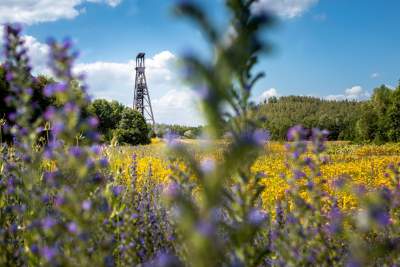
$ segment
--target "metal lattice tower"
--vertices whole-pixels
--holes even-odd
[[[154,127],[155,123],[149,92],[147,85],[145,73],[145,53],[139,53],[136,58],[136,74],[134,94],[134,99],[133,108],[142,114],[146,121]]]

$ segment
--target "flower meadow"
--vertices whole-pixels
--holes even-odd
[[[337,199],[339,208],[344,211],[356,210],[358,206],[357,188],[362,187],[368,192],[380,187],[391,187],[391,180],[387,178],[390,172],[389,166],[394,162],[400,162],[400,145],[396,144],[376,145],[358,145],[345,142],[326,142],[326,152],[327,162],[321,166],[321,175],[327,180],[323,188],[325,192],[334,195]],[[125,160],[135,154],[136,170],[136,178],[141,184],[150,179],[156,184],[167,185],[173,172],[170,167],[173,162],[169,160],[165,152],[168,148],[164,142],[157,140],[152,145],[133,147],[103,147],[102,153],[109,159],[110,169],[117,180],[122,184],[128,185],[131,181],[131,160]],[[287,168],[287,151],[284,143],[274,142],[268,142],[264,147],[262,152],[251,168],[253,175],[261,174],[265,177],[260,181],[265,187],[261,195],[263,209],[267,210],[274,215],[276,202],[282,199],[289,184],[284,177],[290,175],[291,170]],[[191,141],[181,140],[196,153],[196,157],[200,162],[216,161],[220,159],[224,144],[220,144],[211,152],[202,152],[199,148],[201,141]],[[184,164],[180,163],[181,168],[184,168]],[[147,176],[151,170],[151,177]]]
[[[69,40],[61,42],[49,39],[50,53],[49,64],[56,82],[44,88],[44,94],[56,98],[60,108],[50,107],[37,119],[33,119],[31,67],[19,26],[5,25],[4,64],[12,93],[5,101],[16,110],[8,118],[13,124],[1,123],[1,133],[12,135],[13,143],[1,143],[0,182],[0,266],[311,266],[396,266],[400,260],[400,185],[400,145],[393,144],[381,146],[326,142],[329,133],[323,130],[302,128],[299,124],[288,131],[286,144],[268,142],[268,133],[260,129],[261,121],[252,117],[250,96],[253,87],[264,74],[252,72],[260,54],[269,51],[270,45],[261,35],[261,31],[274,26],[274,20],[270,15],[251,13],[252,0],[227,0],[227,9],[231,12],[230,35],[226,36],[196,4],[186,1],[176,6],[176,14],[191,20],[202,30],[212,48],[213,58],[206,59],[189,52],[183,57],[184,75],[198,95],[209,131],[206,139],[188,143],[177,140],[173,133],[167,134],[162,142],[148,146],[128,147],[99,145],[98,118],[82,116],[82,109],[90,100],[87,96],[83,78],[72,71],[77,54]],[[84,94],[78,94],[71,86],[77,80]],[[79,145],[78,137],[84,137],[86,145]],[[222,129],[228,129],[229,139],[221,139],[226,134]]]

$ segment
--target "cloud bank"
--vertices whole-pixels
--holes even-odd
[[[338,100],[336,101],[343,100],[357,100],[355,101],[368,100],[366,99],[370,98],[371,94],[363,89],[361,86],[357,85],[346,89],[344,94],[333,95],[329,95],[325,97],[325,99],[330,100]]]
[[[345,89],[343,94],[331,95],[323,96],[322,99],[330,100],[335,101],[348,100],[361,101],[369,99],[371,97],[371,93],[367,91],[364,90],[361,86],[357,85],[349,88]],[[274,88],[269,88],[271,89],[266,90],[258,97],[256,102],[263,102],[268,99],[272,97],[278,97],[282,95]],[[317,97],[319,96],[314,96]]]
[[[81,7],[82,4],[86,2],[105,4],[115,8],[122,0],[0,0],[0,23],[21,23],[30,25],[31,24],[55,21],[61,19],[73,19],[84,11]]]
[[[263,101],[267,100],[272,97],[276,97],[279,96],[279,95],[276,89],[275,88],[271,88],[267,90],[262,93],[260,97],[261,99],[261,101]]]
[[[303,14],[320,1],[318,0],[260,0],[253,4],[253,12],[267,11],[272,12],[285,19],[290,19],[301,16]]]

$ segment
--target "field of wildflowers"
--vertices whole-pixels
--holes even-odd
[[[363,146],[340,143],[326,143],[328,132],[295,126],[289,130],[286,144],[268,143],[268,133],[260,129],[260,122],[250,116],[252,87],[263,74],[251,74],[259,54],[269,47],[260,37],[260,30],[273,24],[273,19],[266,14],[254,14],[250,11],[252,0],[227,0],[227,6],[233,16],[230,28],[235,33],[228,41],[210,21],[202,9],[187,1],[177,6],[177,14],[191,18],[198,24],[213,47],[214,58],[207,61],[191,53],[184,57],[187,79],[197,88],[209,129],[207,141],[181,142],[172,133],[165,136],[165,141],[148,146],[134,147],[100,147],[96,118],[82,118],[82,108],[89,100],[71,89],[71,84],[78,80],[83,84],[82,78],[73,74],[72,65],[77,55],[68,40],[61,43],[50,39],[51,56],[50,65],[57,82],[46,87],[46,94],[56,97],[62,108],[49,107],[42,118],[32,121],[30,62],[18,27],[9,25],[5,29],[4,63],[12,92],[6,102],[17,110],[8,116],[14,125],[2,124],[2,131],[14,136],[12,144],[1,144],[0,181],[0,266],[311,266],[394,266],[400,262],[400,166],[399,145]],[[84,136],[88,146],[77,146],[76,136]],[[224,134],[221,129],[228,129],[231,137],[226,141],[220,141]],[[45,132],[46,143],[38,143],[38,139]]]
[[[400,162],[400,144],[372,145],[358,145],[345,142],[326,142],[326,149],[327,163],[321,166],[321,175],[327,180],[323,188],[328,193],[337,197],[339,207],[344,211],[357,209],[357,199],[352,188],[363,187],[367,192],[380,187],[391,187],[391,181],[388,177],[389,165],[394,162]],[[157,140],[152,145],[133,147],[104,147],[103,153],[109,159],[112,172],[119,182],[125,185],[131,183],[131,162],[127,159],[135,154],[137,180],[143,182],[147,179],[151,179],[156,184],[168,184],[172,175],[171,164],[166,154],[167,146],[164,142]],[[287,152],[284,144],[277,142],[269,142],[264,145],[264,151],[254,163],[251,169],[254,174],[261,174],[265,177],[261,181],[265,188],[262,194],[263,208],[273,213],[275,204],[284,197],[288,184],[284,178],[290,174],[290,169],[287,168]],[[224,146],[221,141],[216,151],[203,152],[197,147],[201,146],[201,141],[185,141],[196,154],[196,158],[201,161],[213,160],[219,160]],[[338,183],[346,184],[346,190],[336,188]],[[150,171],[152,177],[148,177]]]

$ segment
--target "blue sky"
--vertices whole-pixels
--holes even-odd
[[[22,22],[25,26],[25,32],[37,72],[47,72],[44,58],[48,52],[44,41],[50,36],[61,38],[68,36],[72,38],[81,52],[77,71],[86,72],[92,96],[117,100],[131,106],[134,73],[132,61],[138,52],[143,51],[147,53],[149,83],[156,118],[159,122],[197,124],[202,121],[197,114],[190,89],[180,81],[176,63],[179,55],[189,50],[207,55],[208,48],[198,30],[190,24],[172,16],[171,9],[175,1],[168,0],[59,0],[50,6],[46,0],[3,0],[0,4],[0,22]],[[373,89],[381,84],[396,85],[400,76],[398,64],[400,60],[400,36],[398,15],[400,1],[396,0],[261,0],[254,9],[270,9],[277,13],[280,23],[271,31],[264,34],[275,45],[274,53],[263,57],[258,68],[266,72],[267,77],[258,84],[253,97],[255,101],[274,95],[311,95],[334,99],[367,99]],[[222,0],[201,0],[202,4],[222,27],[228,19]]]

